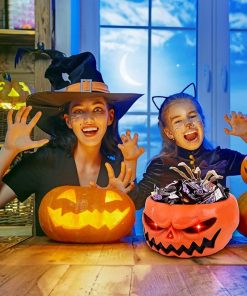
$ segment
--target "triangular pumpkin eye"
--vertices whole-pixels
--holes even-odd
[[[187,228],[182,231],[185,231],[187,233],[199,233],[208,229],[216,222],[216,218],[212,218],[207,220],[206,220],[195,225]]]
[[[159,227],[157,223],[156,223],[144,213],[144,219],[147,225],[153,230],[161,230],[165,228],[163,228]]]

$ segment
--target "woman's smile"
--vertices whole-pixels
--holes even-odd
[[[92,137],[96,135],[99,129],[98,127],[94,126],[85,126],[87,127],[83,127],[82,130],[83,134],[87,137]]]

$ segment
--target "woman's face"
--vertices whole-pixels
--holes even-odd
[[[166,126],[164,129],[165,134],[172,140],[174,140],[177,146],[189,150],[194,150],[200,147],[203,141],[204,137],[204,128],[201,117],[198,113],[192,101],[184,99],[186,100],[180,100],[175,101],[169,105],[162,115]]]
[[[69,114],[65,114],[64,117],[68,127],[72,129],[78,140],[82,144],[86,146],[100,146],[103,138],[106,132],[108,126],[112,124],[114,117],[114,110],[112,109],[109,110],[106,102],[103,97],[95,97],[97,98],[84,99],[80,101],[76,102],[71,102],[69,108]]]

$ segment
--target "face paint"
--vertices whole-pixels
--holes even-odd
[[[99,118],[103,116],[105,116],[106,112],[105,108],[99,107],[100,106],[96,107],[91,110],[86,110],[79,108],[78,108],[70,114],[70,119],[73,120],[83,120],[87,118]]]
[[[170,139],[175,140],[176,145],[182,148],[189,150],[194,150],[200,147],[203,141],[204,137],[204,129],[203,124],[201,118],[194,105],[190,100],[180,100],[175,102],[168,106],[164,113],[163,117],[166,124],[164,131]]]
[[[74,102],[70,104],[69,113],[65,115],[65,117],[68,127],[72,129],[78,140],[81,145],[85,146],[97,146],[101,145],[102,140],[107,130],[108,125],[112,124],[113,116],[113,109],[109,110],[106,101],[101,97],[96,98],[84,99],[82,101]]]
[[[193,115],[189,115],[188,118],[181,120],[183,119],[180,119],[174,122],[174,130],[177,130],[183,128],[184,126],[193,127],[197,125],[197,124],[201,124],[201,120],[198,114],[191,114]]]

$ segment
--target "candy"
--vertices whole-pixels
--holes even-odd
[[[184,180],[173,181],[173,182],[164,187],[158,188],[155,184],[154,189],[150,196],[155,200],[163,203],[174,204],[202,204],[213,203],[222,200],[227,199],[229,195],[229,189],[222,186],[219,182],[217,181],[223,177],[219,175],[213,170],[208,171],[205,178],[201,180],[201,172],[199,166],[193,171],[184,163],[179,163],[178,166],[184,167],[186,171],[189,176],[174,166],[170,168],[180,174],[184,179]]]

